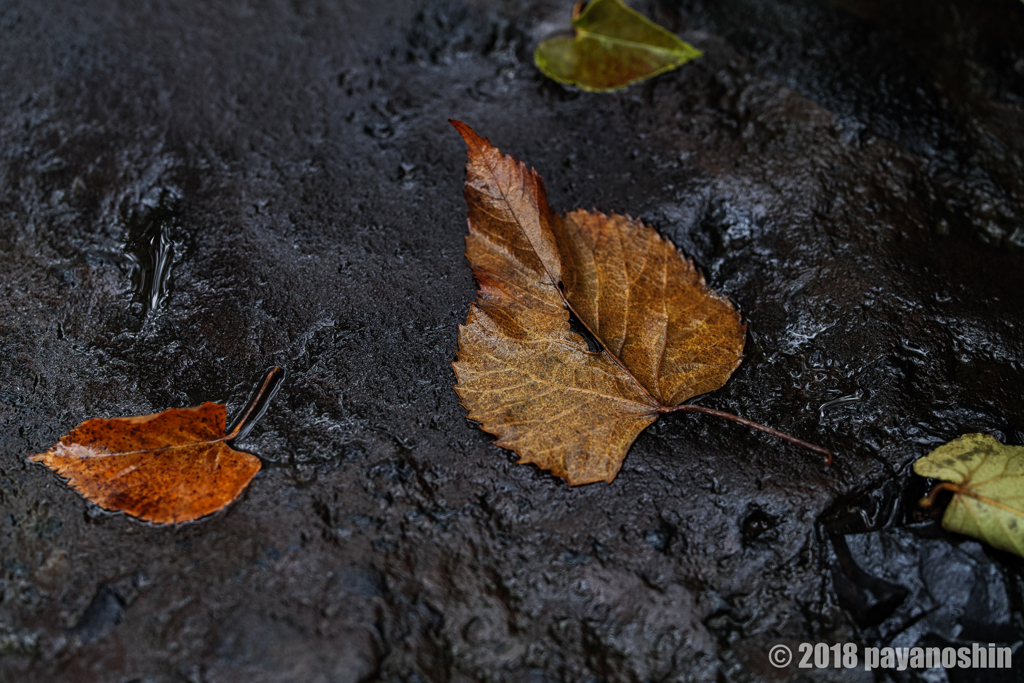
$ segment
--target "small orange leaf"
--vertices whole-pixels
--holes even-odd
[[[66,435],[46,453],[30,456],[30,460],[43,464],[67,480],[68,485],[104,509],[122,512],[145,521],[160,524],[173,524],[192,521],[220,510],[236,498],[261,468],[260,460],[252,455],[232,449],[227,443],[237,436],[257,405],[265,405],[266,390],[281,371],[276,367],[267,377],[232,433],[226,435],[226,409],[224,405],[208,402],[198,407],[172,409],[145,416],[87,420]]]

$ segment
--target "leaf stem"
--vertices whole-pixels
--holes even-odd
[[[788,441],[803,448],[816,452],[825,456],[825,465],[831,465],[833,460],[833,453],[825,448],[811,444],[779,431],[733,414],[699,405],[689,404],[683,404],[678,406],[668,407],[663,406],[657,411],[663,414],[678,412],[688,412],[701,413],[726,419],[769,434]]]
[[[996,499],[978,494],[971,485],[962,483],[939,482],[932,490],[928,496],[919,502],[922,507],[927,508],[933,504],[935,498],[940,491],[945,490],[951,491],[957,496],[968,497],[990,506],[1001,509],[1003,511],[1019,517],[1024,517],[1024,511],[1019,510]]]
[[[259,417],[279,387],[279,381],[285,372],[278,365],[268,370],[261,385],[250,397],[245,407],[230,432],[224,437],[224,441],[231,441],[241,436],[243,431],[247,432],[250,421],[254,413]]]
[[[919,502],[920,506],[927,509],[933,505],[936,497],[943,490],[949,490],[955,493],[962,493],[962,489],[959,485],[948,482],[940,482],[934,486],[928,495]]]

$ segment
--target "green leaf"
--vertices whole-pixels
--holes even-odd
[[[615,90],[676,68],[702,55],[701,51],[682,41],[674,34],[652,22],[618,0],[593,0],[572,21],[576,34],[575,38],[557,37],[542,42],[534,52],[535,63],[544,74],[561,83],[596,92]]]
[[[977,538],[992,546],[1024,557],[1024,447],[1004,445],[991,436],[983,434],[967,434],[940,447],[914,463],[914,472],[921,476],[943,480],[921,504],[927,507],[939,491],[946,489],[955,493],[943,517],[942,524],[945,529]]]

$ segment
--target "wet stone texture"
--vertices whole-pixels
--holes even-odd
[[[570,1],[204,2],[200,3],[11,0],[0,9],[0,680],[33,682],[680,681],[875,680],[863,671],[810,673],[770,667],[765,653],[772,644],[825,641],[897,646],[998,642],[1024,658],[1024,563],[949,533],[915,507],[927,484],[911,475],[911,461],[962,432],[982,431],[1024,444],[1024,6],[1019,1],[683,0],[636,6],[707,53],[681,70],[615,94],[579,94],[545,80],[530,62],[536,40],[568,26]],[[466,419],[450,384],[458,330],[475,292],[464,256],[463,145],[445,119],[459,118],[542,173],[555,209],[593,208],[642,216],[697,260],[711,285],[737,302],[750,326],[745,361],[725,388],[700,400],[836,449],[835,467],[761,434],[703,416],[669,416],[640,436],[615,483],[574,488],[516,460]],[[178,528],[154,528],[97,509],[27,460],[85,418],[139,414],[215,400],[237,410],[265,368],[277,363],[290,373],[282,391],[242,446],[264,459],[264,469],[237,504],[211,518]],[[892,681],[1014,681],[1014,672],[893,673]]]

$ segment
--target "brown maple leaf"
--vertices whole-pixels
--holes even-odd
[[[221,509],[236,498],[261,468],[260,460],[252,455],[232,449],[228,443],[243,433],[276,391],[282,372],[280,368],[273,368],[250,400],[239,421],[230,433],[226,433],[226,410],[225,405],[209,402],[197,407],[172,409],[151,415],[87,420],[63,437],[49,451],[28,458],[52,469],[87,499],[109,511],[120,511],[148,522],[159,524],[172,524],[192,521]]]
[[[664,413],[680,411],[709,413],[744,423],[829,455],[828,451],[727,413],[682,402],[722,386],[741,361],[746,329],[729,300],[711,291],[691,261],[653,229],[628,216],[575,211],[560,217],[549,209],[541,177],[522,163],[503,154],[462,122],[451,121],[469,146],[465,190],[469,219],[466,253],[479,286],[478,297],[460,330],[455,389],[472,419],[498,438],[497,445],[517,452],[521,463],[534,463],[574,485],[614,480],[635,437]],[[601,348],[590,352],[585,338],[571,330],[570,315],[574,314]]]

